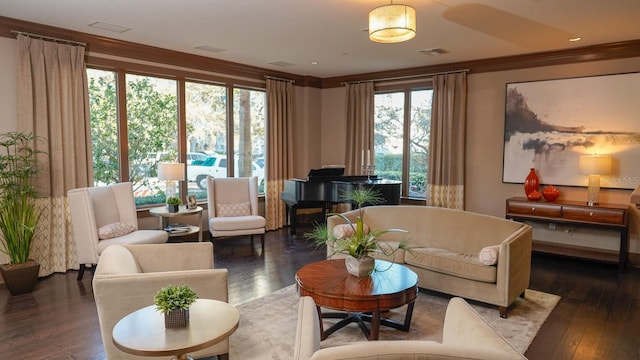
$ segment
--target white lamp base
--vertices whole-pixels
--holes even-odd
[[[588,183],[587,206],[593,206],[599,203],[600,181],[600,175],[588,175]]]

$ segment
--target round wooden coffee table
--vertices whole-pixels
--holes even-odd
[[[148,306],[128,314],[115,325],[112,334],[114,345],[121,350],[131,354],[143,356],[165,356],[174,355],[178,359],[192,359],[187,353],[209,347],[222,341],[227,338],[237,329],[239,321],[239,312],[234,306],[221,301],[206,299],[199,299],[189,307],[190,317],[188,328],[181,328],[165,329],[163,314],[157,311],[154,305]]]
[[[322,338],[322,341],[337,330],[352,322],[357,322],[369,340],[377,340],[379,335],[379,326],[383,325],[404,331],[409,331],[414,304],[418,291],[417,281],[418,277],[414,272],[404,266],[381,260],[376,260],[376,269],[371,276],[360,278],[349,274],[346,270],[344,259],[331,259],[308,264],[299,269],[296,274],[297,289],[300,296],[309,296],[313,298],[318,308]],[[405,319],[403,323],[381,318],[381,312],[407,305]],[[323,329],[322,318],[341,318],[341,320],[328,329]],[[322,313],[321,308],[326,308],[339,311],[341,313]],[[364,322],[370,322],[370,327],[365,326]]]

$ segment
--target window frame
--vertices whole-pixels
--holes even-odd
[[[177,91],[178,162],[187,164],[186,87],[186,81],[226,87],[227,98],[226,109],[226,117],[227,157],[234,156],[233,111],[234,89],[239,89],[265,92],[266,97],[266,81],[231,78],[208,73],[191,71],[185,68],[168,68],[139,63],[92,56],[88,55],[85,68],[111,72],[115,73],[116,90],[118,139],[118,150],[119,182],[129,181],[130,174],[129,165],[126,96],[126,74],[154,77],[176,81]],[[179,193],[188,194],[188,181],[182,181],[179,185]],[[234,165],[232,161],[227,169],[227,177],[232,177],[234,173]],[[155,205],[143,205],[136,208],[144,209]]]
[[[426,195],[423,197],[409,195],[410,178],[411,130],[411,96],[413,91],[433,90],[433,81],[430,77],[429,79],[413,80],[415,81],[393,83],[389,82],[385,83],[378,83],[374,84],[374,95],[397,93],[404,93],[403,116],[403,143],[402,148],[403,150],[401,167],[402,171],[401,182],[402,180],[401,193],[401,197],[414,200],[426,200]]]

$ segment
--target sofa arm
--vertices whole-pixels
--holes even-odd
[[[298,360],[309,359],[320,347],[321,336],[320,331],[319,316],[317,307],[314,301],[311,297],[306,296],[300,298],[294,351],[294,360]]]
[[[511,354],[512,358],[526,359],[514,348],[480,315],[462,298],[456,297],[450,300],[446,311],[443,329],[443,345],[473,346],[490,348]]]
[[[184,243],[150,244],[123,245],[134,255],[142,272],[146,273],[150,272],[192,270],[201,269],[210,269],[214,268],[213,244],[209,242],[204,242],[200,243]]]
[[[498,291],[498,297],[506,307],[520,295],[529,285],[530,279],[532,240],[532,229],[530,225],[522,223],[522,227],[508,238],[501,244],[497,267],[497,276],[496,283]]]

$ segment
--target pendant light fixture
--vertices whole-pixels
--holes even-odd
[[[369,14],[369,37],[371,41],[382,43],[396,43],[406,41],[415,37],[416,33],[416,12],[414,8],[408,5],[394,4],[391,0],[391,4],[378,7],[372,10]]]

